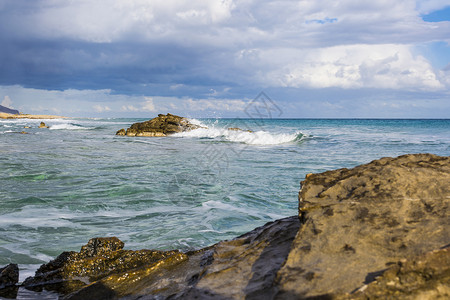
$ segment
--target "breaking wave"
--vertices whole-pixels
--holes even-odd
[[[274,133],[263,130],[251,132],[243,130],[230,130],[227,128],[212,126],[213,127],[208,127],[200,121],[195,119],[190,119],[191,123],[205,127],[186,132],[177,133],[173,136],[182,137],[207,138],[212,139],[217,139],[230,142],[242,143],[254,145],[276,145],[297,142],[301,141],[305,135],[297,130],[295,133]]]

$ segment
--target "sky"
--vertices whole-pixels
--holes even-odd
[[[189,117],[245,117],[245,112],[262,91],[280,111],[275,117],[288,118],[450,118],[450,0],[376,0],[301,0],[193,0],[189,1],[169,0],[70,0],[0,0],[0,104],[26,113],[41,114],[54,114],[72,117],[150,117],[169,112]]]

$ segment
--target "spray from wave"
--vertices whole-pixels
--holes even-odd
[[[252,132],[241,130],[232,130],[223,127],[219,127],[216,122],[211,126],[209,127],[200,121],[195,119],[190,119],[190,122],[196,125],[202,126],[203,128],[196,129],[191,131],[178,133],[173,136],[182,137],[193,137],[200,138],[219,139],[224,141],[248,144],[253,145],[276,145],[297,142],[303,139],[304,135],[298,131],[294,133],[273,133],[261,130]]]

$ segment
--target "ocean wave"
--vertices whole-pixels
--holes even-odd
[[[82,130],[91,129],[91,128],[76,124],[72,123],[61,123],[63,124],[58,124],[50,125],[50,130]]]
[[[301,141],[305,135],[299,131],[292,133],[273,133],[266,131],[258,131],[252,132],[241,130],[229,130],[228,128],[224,128],[213,126],[214,127],[201,128],[186,132],[177,133],[173,136],[184,137],[206,138],[213,139],[220,139],[224,141],[248,144],[251,145],[276,145],[297,142]],[[207,126],[199,120],[190,119],[191,123],[205,127]]]

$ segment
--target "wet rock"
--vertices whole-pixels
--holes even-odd
[[[18,289],[17,285],[19,278],[19,269],[17,264],[10,264],[0,269],[0,297],[11,299],[15,299],[17,295]]]
[[[38,128],[49,128],[49,126],[47,126],[44,122],[40,122],[40,126],[39,124]]]
[[[302,183],[302,188],[299,193],[299,215],[303,223],[297,235],[285,264],[278,274],[280,297],[313,297],[352,291],[374,279],[374,275],[398,260],[413,257],[449,244],[450,234],[449,204],[450,194],[450,157],[441,157],[429,154],[403,155],[396,158],[385,158],[351,169],[342,169],[309,175]]]
[[[36,272],[35,276],[26,279],[23,284],[26,288],[39,291],[44,288],[48,290],[53,290],[63,294],[67,294],[80,289],[85,286],[114,274],[119,274],[125,271],[129,272],[137,268],[143,267],[164,260],[170,259],[172,256],[179,255],[179,251],[137,250],[139,251],[123,250],[124,243],[114,237],[109,238],[95,238],[90,240],[86,245],[82,247],[80,252],[65,252],[60,255],[54,260],[41,266]]]
[[[2,289],[8,287],[14,286],[18,283],[19,277],[19,269],[17,264],[10,264],[2,268],[0,268],[0,289]]]
[[[121,136],[125,136],[126,134],[126,130],[125,129],[121,129],[117,131],[116,134],[117,135]]]
[[[174,298],[178,299],[205,298],[212,296],[216,298],[239,299],[272,299],[277,292],[276,281],[276,275],[288,256],[292,242],[299,228],[300,224],[298,217],[290,217],[269,223],[237,238],[230,241],[221,242],[215,245],[210,259],[211,263],[202,270],[195,285]]]
[[[116,135],[136,136],[145,137],[160,137],[165,136],[179,132],[189,131],[195,129],[200,128],[200,126],[190,123],[188,119],[168,113],[167,115],[159,114],[158,117],[152,119],[148,121],[137,123],[132,124],[131,127],[126,130],[122,129],[117,132]]]
[[[228,130],[233,131],[240,131],[252,133],[254,131],[249,130],[245,130],[235,127],[231,127],[233,128],[228,128]]]

